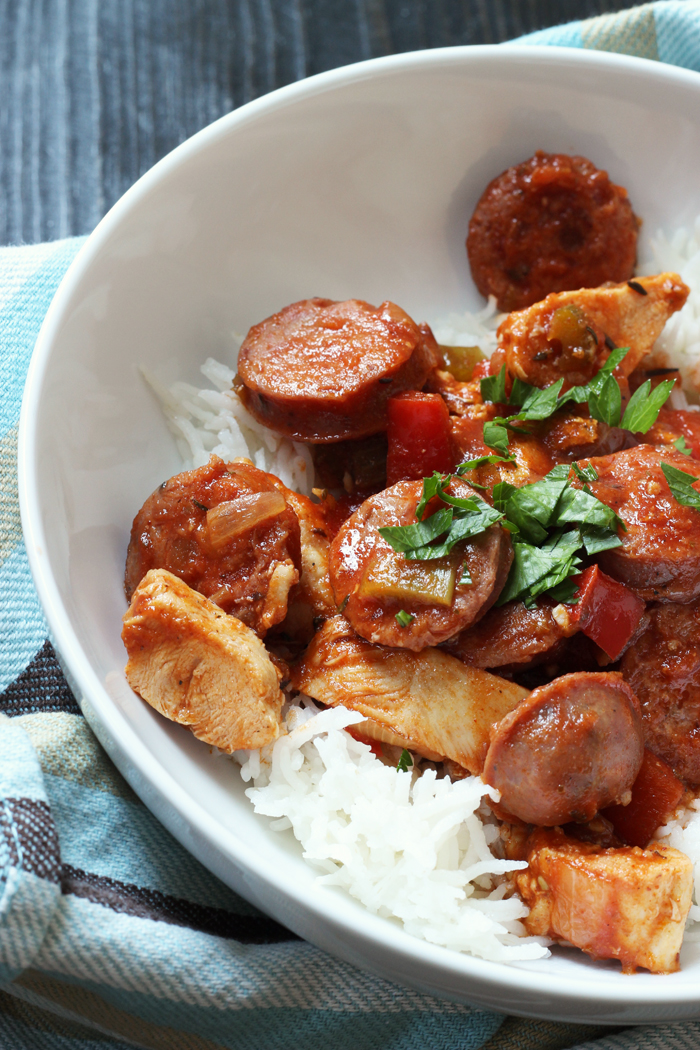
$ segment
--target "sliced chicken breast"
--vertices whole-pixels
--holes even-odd
[[[125,673],[131,687],[160,714],[189,728],[196,737],[229,753],[241,749],[256,749],[278,738],[283,699],[277,671],[262,642],[252,630],[166,570],[156,569],[148,572],[135,590],[123,623],[122,637],[129,657]]]
[[[316,636],[300,662],[290,673],[295,688],[328,706],[341,705],[361,713],[368,719],[401,738],[409,748],[427,757],[445,756],[475,774],[480,773],[489,744],[489,728],[514,709],[528,693],[527,689],[469,666],[439,650],[430,648],[419,653],[375,645],[357,636],[343,616],[337,616],[327,622]]]

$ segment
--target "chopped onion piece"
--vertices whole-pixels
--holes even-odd
[[[214,549],[218,551],[245,532],[263,524],[280,515],[286,509],[286,501],[279,491],[244,494],[232,501],[224,502],[208,510],[206,517],[209,542]]]

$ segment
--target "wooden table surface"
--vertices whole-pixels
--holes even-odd
[[[630,6],[629,0],[0,0],[0,244],[31,243],[90,232],[102,215],[137,178],[177,144],[228,111],[279,86],[334,67],[377,56],[432,47],[500,42],[543,27]]]

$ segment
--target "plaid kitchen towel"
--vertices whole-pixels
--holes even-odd
[[[115,1050],[129,1046],[176,1050],[323,1048],[473,1050],[662,1050],[700,1047],[700,1022],[689,1022],[615,1032],[599,1027],[528,1021],[439,1001],[367,975],[318,951],[251,907],[200,866],[154,819],[103,754],[69,691],[46,636],[46,626],[33,589],[21,536],[16,487],[17,424],[24,377],[38,330],[59,281],[82,242],[73,240],[32,247],[0,248],[0,776],[0,1047],[4,1050]],[[531,35],[527,41],[607,49],[664,60],[700,70],[700,3],[669,0]]]

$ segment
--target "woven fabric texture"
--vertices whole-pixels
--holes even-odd
[[[700,1046],[699,1022],[612,1031],[604,1028],[524,1020],[436,1000],[371,977],[320,952],[250,906],[199,865],[155,820],[111,764],[85,722],[59,668],[29,574],[17,506],[16,450],[19,409],[26,371],[40,325],[59,282],[82,242],[79,238],[0,250],[0,817],[0,1046],[9,1050],[110,1050],[130,1046],[191,1050],[352,1046],[354,1050],[423,1047],[498,1050],[649,1050]],[[10,120],[0,120],[0,193],[5,239],[34,239],[90,228],[110,201],[162,152],[225,110],[277,85],[316,71],[319,48],[308,44],[312,32],[337,42],[326,53],[326,66],[408,47],[471,41],[465,5],[445,3],[428,30],[412,5],[369,0],[354,6],[343,29],[323,6],[272,2],[219,6],[219,42],[200,30],[211,5],[166,2],[111,5],[90,0],[15,4],[0,0],[0,18],[13,32],[0,36],[0,84],[10,68],[36,68],[49,53],[54,62],[32,102],[29,77]],[[670,0],[584,20],[526,38],[533,42],[617,50],[700,69],[700,2]],[[536,17],[515,22],[515,5],[502,3],[481,19],[497,39],[534,27]],[[133,69],[110,68],[110,33],[133,39]],[[156,64],[169,89],[144,100],[140,78],[146,61]],[[185,34],[192,49],[208,44],[185,79],[173,40]],[[71,62],[86,76],[78,114],[75,80],[64,75]],[[81,137],[78,125],[84,120],[99,124],[102,137]],[[52,148],[38,160],[31,145],[54,135]],[[47,41],[70,40],[59,60]],[[259,62],[260,41],[267,41],[268,66]],[[21,125],[21,135],[7,136],[13,119]],[[146,36],[151,40],[147,58],[139,50]]]

